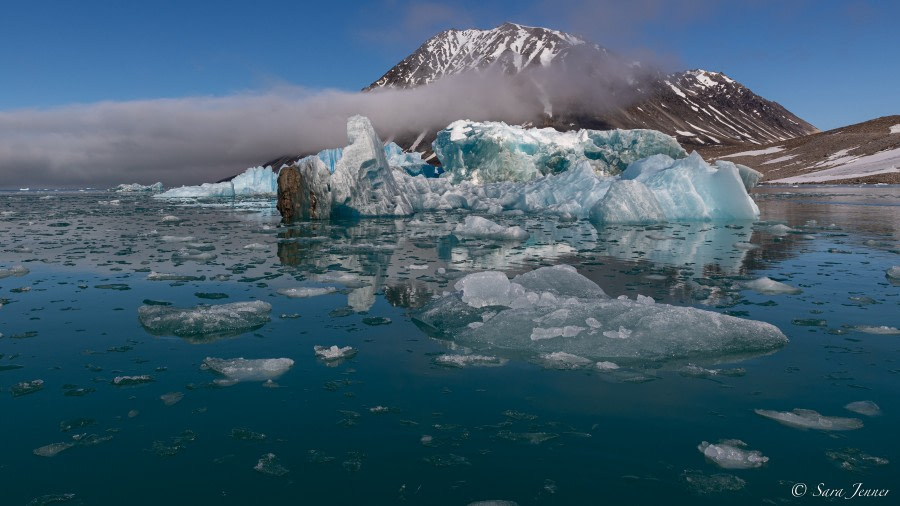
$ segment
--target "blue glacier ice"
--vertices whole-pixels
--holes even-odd
[[[445,171],[456,183],[466,180],[478,183],[506,181],[526,182],[542,176],[566,171],[580,161],[586,160],[598,175],[617,175],[632,162],[655,154],[663,154],[676,158],[685,157],[686,153],[673,137],[654,130],[612,130],[608,131],[586,130],[559,132],[551,128],[536,129],[508,125],[502,122],[476,122],[460,119],[438,133],[433,148]]]
[[[548,213],[576,219],[590,218],[600,223],[653,223],[671,221],[753,220],[759,217],[758,208],[749,196],[739,167],[729,162],[708,165],[697,153],[687,156],[671,137],[649,130],[599,132],[586,130],[562,133],[546,129],[525,129],[498,123],[455,122],[433,144],[447,170],[439,177],[424,177],[424,170],[410,169],[422,163],[418,153],[403,153],[395,143],[383,144],[368,119],[356,115],[348,120],[348,146],[304,158],[295,163],[303,188],[293,206],[297,216],[325,219],[333,215],[370,216],[399,216],[424,211],[466,210],[491,216],[505,212]],[[467,164],[473,161],[482,164],[470,171]],[[318,212],[312,212],[312,205],[318,205]],[[473,128],[478,134],[465,134]]]
[[[389,166],[393,168],[398,168],[404,170],[408,175],[415,176],[421,174],[427,177],[436,177],[440,172],[440,170],[424,161],[420,153],[416,152],[405,152],[400,146],[393,142],[388,142],[384,147],[385,156]],[[335,168],[343,156],[343,148],[329,148],[321,151],[315,155],[322,161],[331,173],[335,172]]]
[[[269,167],[250,167],[230,181],[218,183],[206,183],[196,186],[184,186],[153,195],[157,198],[190,198],[213,197],[235,197],[259,195],[275,195],[277,191],[277,174]]]
[[[787,344],[787,338],[778,328],[768,323],[739,318],[689,307],[679,307],[657,303],[650,297],[638,296],[636,300],[622,296],[613,300],[595,283],[566,264],[544,267],[517,276],[510,281],[503,272],[480,272],[470,274],[458,280],[453,287],[455,291],[432,301],[414,313],[414,317],[424,328],[484,355],[540,357],[556,353],[570,354],[594,361],[613,361],[618,364],[640,364],[687,360],[728,360],[768,353]]]

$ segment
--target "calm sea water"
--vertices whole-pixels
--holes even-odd
[[[526,228],[532,235],[527,242],[460,241],[450,234],[465,214],[280,226],[272,201],[173,203],[140,196],[87,193],[16,192],[0,194],[0,271],[21,265],[0,279],[0,504],[223,504],[466,504],[494,499],[529,504],[795,504],[826,501],[817,489],[888,489],[889,496],[857,500],[892,505],[900,497],[898,423],[900,419],[900,286],[885,275],[900,259],[900,188],[889,187],[765,188],[754,193],[762,212],[762,223],[595,227],[591,223],[506,215],[497,221]],[[563,370],[511,355],[500,367],[445,367],[435,362],[437,355],[463,352],[451,341],[431,338],[412,321],[412,313],[470,271],[501,270],[512,276],[544,265],[571,264],[613,296],[651,296],[658,302],[695,307],[775,324],[791,341],[776,353],[702,367],[744,371],[727,374],[698,373],[681,363],[660,363],[608,373],[591,368]],[[183,338],[154,335],[138,320],[138,307],[155,303],[183,307],[262,300],[273,306],[268,323],[238,335]],[[253,380],[223,387],[217,374],[201,367],[206,358],[291,358],[295,365],[271,383]],[[790,411],[796,407],[863,421],[863,428],[847,431],[799,430],[757,415],[755,409]],[[722,469],[696,449],[699,443],[738,438],[770,459],[755,469]],[[803,290],[801,294],[763,295],[742,287],[741,283],[765,276]],[[341,362],[323,362],[312,352],[315,345],[353,346],[359,353]],[[336,292],[309,298],[286,298],[278,289],[334,286]],[[883,414],[869,417],[846,410],[845,404],[864,399],[878,403]],[[148,376],[151,381],[134,385],[113,385],[117,376]],[[148,280],[153,272],[196,279]]]

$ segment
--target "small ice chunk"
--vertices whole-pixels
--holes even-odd
[[[856,330],[864,333],[880,335],[896,335],[900,334],[900,329],[895,327],[887,326],[868,326],[865,325],[861,326],[856,326],[855,328]]]
[[[755,280],[743,283],[744,287],[755,291],[761,294],[770,295],[788,294],[793,295],[802,293],[801,289],[773,280],[767,277],[763,277]]]
[[[838,450],[828,450],[825,454],[828,459],[842,470],[859,473],[865,473],[875,466],[882,466],[887,465],[891,462],[885,458],[871,455],[863,452],[856,448],[849,447]]]
[[[315,345],[314,348],[315,356],[326,361],[334,361],[353,357],[357,354],[357,350],[354,348],[349,346],[343,347],[339,347],[335,345],[328,347]]]
[[[795,409],[791,412],[781,412],[768,410],[756,409],[755,411],[758,415],[772,419],[790,427],[802,429],[811,429],[827,431],[854,430],[863,427],[863,421],[854,418],[834,417],[824,416],[814,410],[802,409]]]
[[[547,328],[535,327],[532,331],[530,338],[533,341],[558,337],[575,337],[587,328],[583,327],[575,326],[565,326],[563,327],[551,327]]]
[[[0,279],[13,276],[14,277],[20,277],[25,275],[29,273],[29,269],[26,268],[20,265],[4,269],[0,269]]]
[[[746,485],[746,481],[736,476],[722,473],[718,474],[708,475],[696,470],[685,470],[681,476],[685,483],[695,492],[702,495],[715,494],[726,492],[735,492],[743,489]]]
[[[595,368],[600,371],[610,371],[614,370],[619,369],[618,365],[612,362],[608,361],[600,361],[595,364]]]
[[[491,367],[502,366],[506,364],[508,360],[499,358],[495,356],[477,355],[476,354],[468,355],[444,354],[435,358],[434,362],[438,365],[457,368],[470,367]]]
[[[181,401],[184,397],[184,393],[180,392],[169,392],[160,396],[160,400],[167,406],[171,406]]]
[[[498,305],[512,307],[516,301],[525,300],[525,289],[517,283],[511,283],[503,272],[487,271],[467,275],[455,283],[454,288],[462,292],[462,301],[475,308]]]
[[[153,382],[155,380],[149,375],[136,375],[134,376],[117,376],[110,382],[116,386],[129,386],[136,385]]]
[[[62,442],[60,443],[54,443],[50,444],[37,448],[33,450],[33,454],[38,456],[45,457],[53,457],[62,452],[76,445],[72,444],[74,443]]]
[[[40,379],[36,379],[30,381],[20,382],[10,387],[10,391],[13,397],[17,397],[34,393],[43,389],[44,385],[44,381]]]
[[[617,331],[613,330],[603,332],[603,335],[609,338],[616,339],[627,339],[632,335],[632,330],[628,329],[621,325]]]
[[[282,295],[292,298],[309,298],[333,293],[337,292],[337,288],[332,286],[326,287],[310,287],[288,288],[279,289],[277,292]]]
[[[497,223],[485,218],[477,216],[467,216],[464,223],[458,225],[454,230],[454,234],[458,237],[471,238],[509,240],[523,241],[529,238],[530,234],[519,226],[505,227]]]
[[[255,470],[261,473],[276,476],[283,476],[289,473],[289,470],[280,463],[280,461],[276,455],[272,453],[267,454],[262,456],[254,467]]]
[[[481,501],[470,502],[467,506],[518,506],[518,503],[514,501],[502,500],[485,500]]]
[[[216,305],[203,305],[187,308],[153,305],[141,306],[138,311],[140,321],[146,330],[155,335],[174,335],[195,340],[206,340],[218,337],[236,335],[259,328],[269,321],[269,315],[272,305],[262,301],[251,301]]]
[[[900,266],[892,266],[891,268],[887,269],[886,274],[885,274],[887,278],[894,280],[900,280]]]
[[[183,275],[179,274],[162,273],[151,271],[147,276],[146,280],[153,281],[205,281],[206,277],[204,276]]]
[[[557,369],[576,369],[591,365],[594,363],[589,359],[572,354],[563,352],[543,353],[539,357],[546,366]]]
[[[710,460],[725,469],[746,469],[757,468],[768,462],[769,458],[762,455],[761,452],[754,450],[745,450],[746,444],[738,440],[730,440],[726,441],[721,441],[717,444],[712,444],[706,441],[701,442],[697,449],[702,453]]]
[[[243,381],[264,381],[275,380],[285,373],[294,365],[294,360],[287,358],[259,359],[246,359],[242,358],[226,359],[206,357],[202,367],[222,375],[223,379],[215,380],[218,385],[228,386]]]
[[[877,416],[881,415],[881,408],[873,401],[866,400],[864,401],[858,401],[849,403],[844,406],[844,408],[853,412],[867,416]]]

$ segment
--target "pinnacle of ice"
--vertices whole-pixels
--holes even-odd
[[[356,115],[348,119],[347,132],[349,145],[343,149],[342,155],[335,165],[331,180],[331,184],[334,212],[340,214],[370,216],[409,215],[414,210],[394,178],[394,172],[388,164],[382,143],[368,118]]]

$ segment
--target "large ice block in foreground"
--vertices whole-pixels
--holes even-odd
[[[581,160],[587,160],[596,173],[602,175],[617,175],[632,162],[655,154],[664,154],[677,159],[687,154],[673,137],[654,130],[580,130],[576,132],[559,132],[551,128],[536,129],[511,126],[501,122],[476,122],[460,119],[438,133],[433,148],[446,173],[456,183],[466,180],[478,183],[505,181],[527,182],[540,176],[564,172]]]
[[[153,195],[157,198],[200,198],[233,197],[261,195],[274,195],[277,191],[277,176],[271,167],[252,167],[229,181],[218,183],[204,183],[198,186],[184,186]]]
[[[261,301],[252,301],[215,305],[201,305],[189,308],[155,305],[140,306],[138,312],[141,325],[154,335],[174,335],[195,342],[206,342],[222,337],[237,335],[260,327],[269,321],[269,315],[272,307],[269,303]]]
[[[414,313],[414,319],[433,334],[453,340],[482,354],[519,355],[530,357],[561,352],[596,361],[612,361],[618,364],[638,364],[675,360],[732,359],[768,353],[783,346],[788,340],[778,328],[768,323],[743,319],[704,310],[656,303],[648,297],[610,299],[600,287],[568,266],[543,267],[508,280],[502,272],[486,272],[470,274],[456,282],[455,291],[433,301]]]

